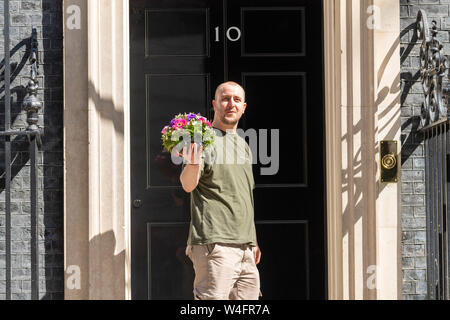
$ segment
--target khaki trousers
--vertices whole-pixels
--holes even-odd
[[[246,245],[214,243],[215,244],[197,245],[187,246],[186,253],[193,263],[195,274],[193,294],[195,300],[258,300],[260,293],[260,283],[259,272],[256,266],[251,246]]]

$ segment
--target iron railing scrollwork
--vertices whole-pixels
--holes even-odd
[[[5,298],[10,301],[12,296],[11,287],[12,256],[11,243],[11,149],[13,137],[20,137],[27,136],[29,144],[30,169],[31,231],[31,297],[34,301],[39,299],[39,228],[37,208],[38,206],[38,172],[37,168],[38,164],[38,153],[41,146],[41,138],[42,132],[38,125],[39,118],[38,114],[43,105],[36,96],[39,88],[38,78],[38,42],[37,29],[33,27],[29,45],[30,51],[30,58],[29,58],[31,73],[29,82],[27,88],[27,95],[23,102],[23,109],[27,114],[27,119],[28,127],[24,130],[11,129],[11,86],[10,41],[9,33],[10,31],[10,19],[9,4],[10,0],[4,0],[4,45],[5,49],[4,70],[4,85],[5,127],[4,131],[0,131],[0,136],[4,137],[5,153],[5,186],[4,190],[5,194],[5,243],[6,268],[5,277]]]
[[[424,127],[442,118],[447,117],[447,101],[450,91],[448,87],[443,88],[443,81],[445,76],[448,76],[449,64],[447,57],[444,55],[443,46],[437,37],[437,28],[436,21],[432,21],[432,26],[430,29],[427,16],[425,11],[419,10],[417,18],[417,38],[422,41],[420,48],[420,70],[422,86],[425,98],[422,104],[421,113],[421,124]]]
[[[450,244],[448,234],[447,224],[449,213],[450,187],[450,122],[448,118],[449,86],[444,87],[444,80],[449,77],[449,65],[448,60],[443,51],[443,46],[439,41],[436,21],[432,21],[432,27],[429,28],[428,19],[425,11],[419,10],[417,18],[417,38],[422,41],[420,48],[420,68],[421,82],[424,94],[424,99],[421,111],[421,130],[424,140],[425,176],[426,220],[427,293],[429,299],[442,300],[450,300],[450,269],[448,261]]]
[[[37,126],[39,120],[38,115],[39,110],[42,108],[42,104],[36,96],[39,86],[37,78],[38,72],[38,50],[37,31],[34,27],[32,31],[31,44],[31,53],[30,57],[31,73],[30,80],[27,87],[27,91],[28,97],[24,100],[23,105],[24,109],[27,113],[28,131],[33,131],[39,130],[38,125]],[[39,134],[37,137],[40,138]]]

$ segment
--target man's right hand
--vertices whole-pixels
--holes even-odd
[[[199,149],[197,143],[191,143],[189,150],[187,146],[186,146],[182,149],[182,153],[178,153],[178,155],[183,157],[187,162],[187,164],[195,165],[199,165],[200,164],[200,160],[203,152],[203,146],[199,146],[201,147]]]
[[[188,149],[188,147],[184,147],[181,154],[179,153],[178,155],[183,157],[186,161],[188,165],[184,168],[180,176],[181,183],[184,190],[189,193],[193,191],[197,186],[199,181],[200,173],[200,163],[203,150],[203,145],[199,149],[197,143],[192,143]]]

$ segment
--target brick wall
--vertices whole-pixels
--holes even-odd
[[[11,49],[18,49],[11,57],[11,62],[17,62],[20,71],[11,83],[13,101],[12,106],[13,128],[26,128],[26,116],[21,110],[21,103],[30,73],[28,62],[21,64],[27,56],[24,41],[31,36],[32,26],[37,26],[40,55],[39,60],[39,99],[44,102],[41,119],[45,132],[42,149],[39,155],[38,213],[40,226],[39,235],[40,265],[40,299],[63,299],[64,293],[63,244],[63,109],[62,0],[11,0],[10,5],[11,25],[10,29]],[[28,145],[25,140],[16,138],[12,146],[13,159],[12,172],[13,176],[11,196],[12,220],[11,240],[12,260],[12,299],[17,300],[31,299],[31,262],[30,177],[30,164],[28,152]],[[6,286],[5,277],[5,203],[4,180],[4,140],[0,140],[0,175],[3,180],[0,189],[0,300],[5,299]],[[0,58],[4,61],[3,23],[4,23],[3,1],[0,0]],[[4,89],[0,93],[1,102],[0,113],[0,130],[4,130]]]
[[[402,250],[403,272],[403,291],[404,299],[427,299],[426,258],[427,251],[426,244],[425,175],[425,166],[423,136],[417,132],[419,125],[421,104],[424,98],[420,80],[420,68],[419,53],[420,43],[415,34],[415,24],[418,10],[423,9],[427,12],[430,28],[432,20],[436,21],[439,32],[438,37],[444,47],[444,51],[446,55],[450,54],[450,42],[449,38],[450,22],[450,0],[400,0],[401,10],[401,52],[402,106],[401,110],[402,128],[402,141],[403,145],[402,156]]]

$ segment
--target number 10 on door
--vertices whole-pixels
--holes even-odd
[[[234,26],[227,29],[226,35],[229,41],[238,41],[241,37],[241,32],[239,28]],[[215,42],[220,42],[220,36],[219,34],[220,28],[218,25],[215,29]]]

